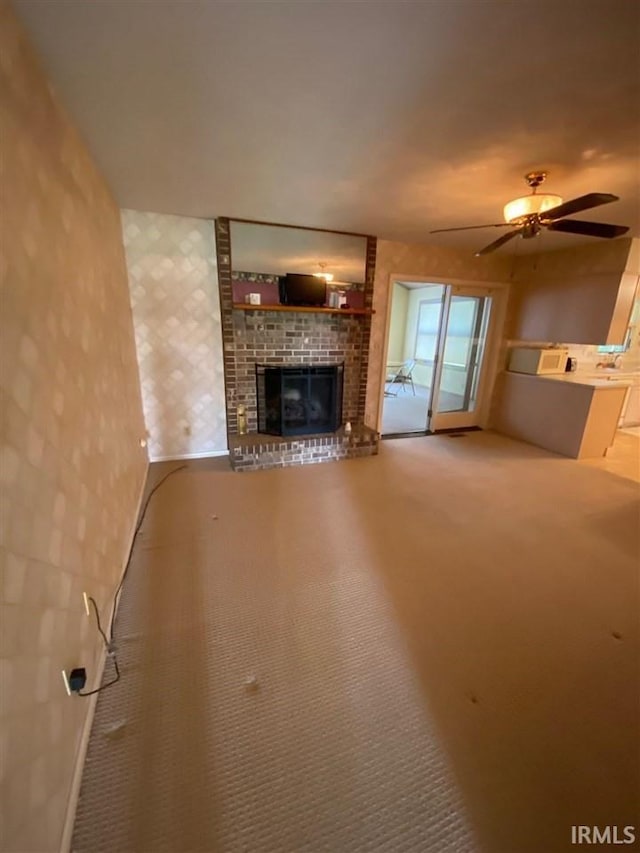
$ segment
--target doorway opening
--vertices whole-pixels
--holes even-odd
[[[424,282],[409,282],[395,281],[392,287],[386,368],[384,378],[381,433],[384,437],[425,434],[446,430],[478,427],[484,375],[483,370],[492,314],[491,288],[480,288]]]

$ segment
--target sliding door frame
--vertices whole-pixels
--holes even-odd
[[[485,347],[482,396],[478,408],[478,425],[484,429],[488,428],[490,421],[490,408],[497,374],[502,367],[503,343],[504,330],[510,286],[509,282],[485,281],[451,278],[439,276],[392,273],[388,276],[386,306],[385,329],[378,385],[379,393],[376,430],[381,431],[389,340],[393,287],[394,283],[411,282],[422,283],[426,286],[431,284],[474,289],[481,291],[492,298],[491,320],[487,343]],[[430,408],[433,408],[433,398],[430,402]],[[425,422],[425,433],[427,433],[427,422]]]
[[[446,289],[438,341],[438,369],[435,373],[427,423],[428,432],[432,433],[455,429],[462,429],[480,426],[480,415],[488,387],[486,382],[488,345],[494,330],[494,294],[490,288],[458,285],[452,285]],[[488,307],[485,302],[474,318],[474,327],[468,362],[471,367],[467,373],[464,399],[468,404],[468,396],[474,383],[477,383],[477,404],[471,411],[466,408],[460,411],[439,411],[442,375],[445,365],[444,356],[449,328],[451,307],[454,298],[466,296],[477,299],[490,300]],[[479,369],[475,371],[479,336],[488,317],[481,361]]]

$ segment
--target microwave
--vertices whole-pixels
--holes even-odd
[[[513,372],[539,375],[548,374],[559,374],[565,372],[568,356],[568,348],[515,347],[511,348],[508,369]]]

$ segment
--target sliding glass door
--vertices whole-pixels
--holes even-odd
[[[429,416],[429,430],[433,432],[444,429],[471,427],[479,424],[479,405],[484,375],[483,365],[491,316],[492,299],[487,290],[458,286],[447,287],[444,303],[436,359],[436,365]]]
[[[394,282],[390,315],[381,428],[383,436],[421,434],[442,430],[478,426],[485,371],[483,367],[492,313],[492,289],[414,281],[410,282]]]

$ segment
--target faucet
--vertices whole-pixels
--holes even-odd
[[[596,364],[596,368],[620,369],[621,365],[620,362],[622,358],[622,354],[618,353],[617,355],[611,357],[606,361],[599,362]]]

